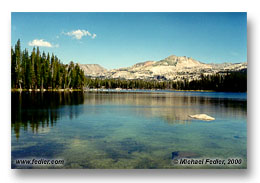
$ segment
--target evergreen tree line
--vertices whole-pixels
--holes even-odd
[[[140,80],[142,79],[131,80],[117,79],[85,78],[83,70],[80,69],[79,65],[72,62],[68,64],[63,64],[53,53],[50,57],[50,53],[40,53],[39,47],[33,49],[30,55],[27,49],[21,50],[20,40],[18,40],[14,48],[11,48],[11,87],[14,89],[20,88],[21,89],[64,89],[68,88],[79,89],[83,89],[84,86],[88,88],[100,88],[113,89],[117,88],[130,89],[164,89],[187,90],[207,90],[222,91],[247,92],[247,72],[234,72],[210,75],[204,75],[202,74],[200,79],[191,81],[185,79],[178,81],[173,81],[167,80],[163,81],[153,80]]]
[[[78,89],[82,89],[84,85],[85,79],[84,73],[77,64],[74,64],[71,60],[70,64],[63,64],[54,54],[50,55],[51,54],[43,52],[41,55],[39,48],[35,49],[34,47],[30,55],[27,49],[21,50],[20,40],[18,40],[14,47],[11,48],[11,87],[14,89],[20,88],[21,89],[62,89],[69,88]]]
[[[201,79],[188,82],[189,81],[185,80],[182,82],[179,84],[181,85],[177,86],[183,90],[209,90],[220,91],[241,92],[246,92],[247,90],[247,72],[228,72],[230,73],[225,73],[210,75],[201,75]]]
[[[162,89],[185,90],[207,90],[222,91],[245,92],[247,91],[247,72],[229,72],[231,73],[226,73],[210,75],[201,75],[201,79],[190,81],[185,79],[178,81],[173,81],[143,80],[138,79],[136,80],[111,79],[101,79],[97,78],[95,79],[87,78],[85,85],[89,88],[100,88],[113,89],[117,88],[128,89]]]

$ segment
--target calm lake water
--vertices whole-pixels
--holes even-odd
[[[12,92],[11,97],[12,101],[11,144],[12,168],[246,168],[247,156],[247,104],[246,93],[197,92],[157,92],[96,92],[88,93],[76,92],[68,93],[48,92],[40,93]],[[202,165],[198,166],[178,165],[172,163],[175,154],[180,158],[212,159],[217,158],[222,159],[235,158],[242,159],[242,164],[229,166]],[[39,159],[43,158],[50,159],[64,159],[66,164],[58,166],[19,166],[14,163],[16,159],[33,159]],[[204,113],[217,119],[211,122],[190,119],[188,115]]]

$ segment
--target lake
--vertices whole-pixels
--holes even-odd
[[[201,92],[161,91],[141,91],[115,92],[42,92],[12,92],[11,97],[12,111],[11,128],[11,146],[12,168],[115,168],[223,168],[247,168],[247,93]],[[192,166],[173,163],[175,157],[181,158],[210,159],[241,159],[242,163],[234,165],[204,165]],[[65,164],[57,166],[42,166],[18,165],[13,162],[18,159],[32,159],[30,158],[63,159]],[[205,121],[190,119],[188,115],[204,113],[215,118],[215,121]]]

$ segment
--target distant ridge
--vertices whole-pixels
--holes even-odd
[[[137,63],[130,67],[109,70],[109,71],[97,64],[80,64],[80,66],[84,71],[85,75],[95,77],[117,78],[130,79],[156,79],[179,80],[187,79],[190,80],[199,79],[202,74],[211,75],[209,74],[223,73],[229,71],[242,71],[244,72],[247,68],[247,62],[241,63],[233,63],[213,64],[209,64],[203,63],[194,59],[190,57],[182,56],[171,55],[159,61],[148,61]]]
[[[83,70],[85,75],[88,76],[103,76],[107,71],[108,70],[104,68],[98,64],[79,64],[80,68]]]

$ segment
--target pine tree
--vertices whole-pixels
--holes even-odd
[[[34,47],[32,52],[31,55],[31,65],[30,63],[31,67],[31,70],[30,68],[31,72],[30,71],[31,75],[31,84],[30,88],[35,88],[36,84],[35,69],[34,70],[35,66],[35,62],[36,58],[35,60],[36,55],[35,51],[35,47]]]
[[[27,88],[27,80],[26,78],[28,77],[27,64],[30,64],[28,63],[29,61],[29,56],[28,51],[26,48],[23,52],[22,57],[21,72],[21,76],[23,87],[23,88]]]
[[[47,81],[47,85],[46,88],[53,86],[52,85],[52,75],[51,68],[52,70],[50,62],[50,56],[48,52],[46,64],[46,68],[49,69],[45,72],[47,72],[47,77],[48,77]]]
[[[33,73],[32,66],[32,62],[30,58],[29,60],[29,55],[27,50],[25,53],[25,54],[27,58],[26,65],[25,80],[26,86],[24,86],[28,89],[31,89],[32,87],[32,78],[33,74],[32,71]]]
[[[56,65],[55,62],[55,58],[54,54],[52,54],[51,59],[51,86],[53,90],[55,87],[56,74],[55,65]]]
[[[36,57],[35,68],[36,84],[36,88],[40,88],[41,84],[41,57],[39,47],[37,47]]]
[[[69,77],[68,82],[68,86],[69,88],[73,88],[74,86],[74,77],[75,79],[74,74],[75,76],[74,71],[74,63],[71,61],[69,65],[68,72],[68,79]]]
[[[60,72],[60,63],[57,57],[55,59],[56,67],[55,65],[56,73],[56,80],[55,78],[56,83],[55,86],[59,88],[60,88],[61,83]]]
[[[51,58],[48,52],[47,57],[44,51],[41,56],[39,47],[37,47],[37,52],[34,46],[30,56],[26,48],[22,53],[19,39],[16,44],[14,50],[11,46],[11,87],[14,88],[41,89],[45,88],[48,89],[49,87],[53,88],[68,88],[66,87],[75,88],[83,88],[85,82],[85,78],[83,70],[81,70],[78,64],[75,64],[71,61],[70,65],[63,65],[56,55],[52,54]],[[98,81],[102,83],[104,81]]]
[[[22,81],[21,74],[21,51],[20,40],[19,38],[15,46],[15,60],[16,64],[15,69],[15,83],[17,89],[17,87],[21,88]]]
[[[15,88],[16,76],[15,69],[16,71],[15,67],[16,69],[16,58],[15,53],[12,47],[11,49],[11,88]]]
[[[41,77],[41,89],[45,88],[46,86],[46,84],[48,76],[46,73],[46,70],[49,68],[46,68],[46,63],[47,61],[45,52],[43,51],[41,59],[41,75],[40,73]]]

